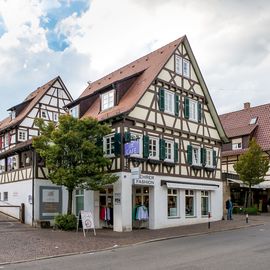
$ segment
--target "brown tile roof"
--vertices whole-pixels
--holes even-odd
[[[222,157],[231,156],[240,155],[247,151],[247,149],[238,149],[236,150],[222,151]]]
[[[42,85],[44,86],[39,87],[29,95],[27,97],[24,101],[29,101],[28,103],[26,102],[26,105],[24,109],[12,120],[11,121],[11,117],[8,117],[1,121],[0,122],[0,132],[1,132],[16,125],[20,123],[31,110],[36,104],[43,96],[55,82],[55,81],[59,79],[60,78],[59,76]]]
[[[90,84],[81,95],[79,98],[82,98],[90,95],[116,82],[131,76],[141,73],[126,93],[121,99],[118,105],[109,110],[100,113],[100,99],[96,99],[94,103],[85,114],[84,116],[91,116],[96,118],[99,120],[103,120],[128,111],[134,107],[148,87],[158,74],[163,66],[169,59],[172,54],[180,44],[185,37],[181,37],[165,46],[143,57],[142,57],[104,77]]]
[[[270,104],[265,104],[258,106],[249,108],[238,111],[220,115],[220,119],[227,135],[231,138],[244,135],[250,134],[254,131],[253,137],[255,138],[264,151],[270,150]],[[250,119],[257,117],[257,121],[255,125],[250,125]],[[237,132],[236,130],[240,130]]]
[[[233,128],[226,130],[226,133],[229,138],[233,138],[238,137],[245,135],[249,135],[250,134],[255,130],[258,125],[256,124],[252,124],[254,125],[245,126],[243,127]]]
[[[69,108],[91,96],[93,97],[89,102],[89,106],[81,117],[92,117],[101,121],[130,111],[134,108],[150,85],[173,54],[177,47],[182,43],[184,44],[199,80],[201,84],[210,110],[216,126],[221,138],[224,142],[228,141],[220,121],[216,110],[196,60],[186,36],[182,37],[139,59],[134,61],[131,63],[92,83],[88,86],[78,99],[66,106]],[[134,76],[136,79],[121,98],[117,105],[105,111],[100,111],[100,99],[97,94],[113,84]]]

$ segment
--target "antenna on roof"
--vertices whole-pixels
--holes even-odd
[[[90,85],[92,81],[87,81],[88,85]]]

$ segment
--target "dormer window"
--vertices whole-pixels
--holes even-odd
[[[10,112],[11,120],[15,119],[16,117],[16,111],[14,110]]]
[[[115,90],[111,90],[111,91],[105,93],[101,95],[101,109],[102,111],[110,108],[114,106],[115,104],[114,105],[115,95]]]
[[[257,117],[253,117],[253,119],[252,117],[249,124],[251,125],[256,124],[257,120]]]
[[[77,105],[75,106],[69,110],[70,114],[71,115],[75,118],[79,118],[79,105]]]
[[[236,138],[238,139],[233,139],[232,142],[232,150],[235,150],[242,149],[242,138]]]

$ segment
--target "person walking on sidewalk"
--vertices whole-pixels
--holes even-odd
[[[233,203],[232,202],[230,196],[226,202],[227,216],[227,220],[232,220]]]

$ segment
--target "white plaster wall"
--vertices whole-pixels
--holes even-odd
[[[22,181],[4,184],[0,185],[1,198],[0,205],[21,205],[23,202],[25,205],[25,223],[28,224],[32,224],[32,204],[30,204],[28,200],[28,196],[32,194],[32,180],[25,180],[27,181]],[[19,218],[19,209],[17,208],[2,208],[1,206],[0,211],[1,211],[17,218]],[[4,192],[8,192],[8,201],[3,201],[3,194]]]

